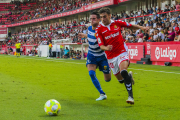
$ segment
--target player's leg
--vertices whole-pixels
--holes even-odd
[[[104,74],[104,80],[107,82],[111,81],[111,68],[109,66],[108,62],[106,58],[103,59],[98,62],[99,70],[103,72]]]
[[[106,99],[107,97],[105,93],[102,89],[100,84],[96,76],[96,73],[95,73],[97,66],[96,64],[87,64],[87,67],[89,72],[89,76],[90,76],[93,83],[96,88],[99,92],[100,93],[100,97],[96,99],[97,101]]]
[[[124,79],[124,83],[126,88],[128,92],[129,97],[128,98],[127,103],[134,104],[133,94],[132,87],[132,83],[131,79],[132,81],[132,76],[130,74],[129,75],[127,70],[129,65],[128,57],[128,53],[123,53],[122,56],[119,57],[123,59],[118,59],[119,61],[118,60],[120,71],[121,74]]]
[[[110,67],[113,73],[117,79],[121,84],[124,83],[124,80],[120,73],[120,70],[117,62],[116,62],[117,58],[116,58],[113,60],[108,60],[109,64]],[[115,60],[115,59],[116,59],[116,60]]]
[[[119,83],[123,84],[124,83],[124,79],[119,71],[116,75],[115,73],[115,76],[119,82]],[[135,82],[134,83],[133,75],[132,71],[128,71],[130,72],[128,73],[131,77],[131,82],[133,86]]]
[[[119,71],[116,75],[115,73],[115,76],[119,82],[119,83],[123,84],[124,83],[124,79],[121,75]]]

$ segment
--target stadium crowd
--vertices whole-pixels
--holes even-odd
[[[30,28],[26,31],[18,31],[15,33],[6,38],[6,41],[3,42],[3,46],[14,46],[17,40],[21,42],[21,44],[28,45],[48,45],[50,41],[51,42],[53,41],[51,40],[69,39],[70,42],[75,43],[85,43],[88,41],[84,38],[78,38],[78,33],[87,33],[87,27],[85,24],[89,22],[87,21],[82,20],[82,21],[78,23],[77,24],[75,20],[73,23],[67,25],[61,24],[55,23],[57,24],[52,24],[49,26],[34,27]]]
[[[81,8],[83,6],[89,5],[103,0],[67,0],[69,1],[63,0],[46,0],[40,1],[36,0],[36,2],[32,7],[30,3],[25,3],[29,10],[28,11],[22,10],[21,4],[20,3],[16,4],[12,3],[14,6],[14,8],[13,9],[11,8],[7,9],[10,11],[9,14],[7,14],[0,16],[0,18],[7,19],[7,21],[2,21],[1,19],[1,24],[7,24],[21,22],[33,19],[40,18],[50,15],[61,13],[65,12],[70,11]],[[19,15],[15,17],[10,16],[13,14],[14,15]],[[33,0],[32,2],[34,2]],[[11,11],[13,10],[13,12]]]
[[[178,11],[174,11],[180,9],[180,4],[176,2],[176,5],[166,5],[163,11],[162,9],[155,7],[155,6],[149,9],[144,10],[140,9],[139,11],[135,12],[131,11],[129,15],[124,11],[120,12],[120,14],[114,13],[116,14],[112,14],[112,19],[115,20],[121,19],[122,20],[126,19],[129,23],[133,22],[138,25],[144,26],[148,26],[150,29],[146,31],[136,30],[124,29],[122,30],[122,34],[126,42],[127,43],[148,42],[158,42],[173,41],[177,41],[178,39],[178,35],[175,29],[179,30],[176,28],[179,27],[180,23],[180,14]],[[78,37],[78,33],[80,32],[87,33],[87,28],[86,23],[87,25],[88,21],[82,20],[78,23],[75,21],[66,25],[57,23],[52,24],[49,26],[34,27],[30,28],[26,31],[19,31],[9,37],[8,36],[6,40],[3,44],[3,46],[8,45],[14,45],[17,40],[20,40],[22,44],[31,45],[47,44],[53,40],[62,39],[71,39],[71,42],[76,43],[85,43],[88,41],[84,38],[80,39]],[[138,17],[144,15],[148,15],[149,14],[153,14],[145,17]],[[161,13],[163,12],[167,12],[169,11],[173,11],[175,12],[167,13]],[[43,3],[44,5],[47,1]],[[135,17],[136,18],[131,18],[131,17]]]

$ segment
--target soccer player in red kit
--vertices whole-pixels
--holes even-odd
[[[134,104],[134,101],[132,89],[132,78],[131,74],[128,74],[127,69],[129,65],[128,49],[126,45],[123,40],[123,38],[121,34],[121,28],[124,27],[128,28],[145,30],[148,29],[148,28],[136,25],[132,25],[128,23],[118,20],[111,20],[111,12],[110,8],[104,7],[99,10],[101,21],[101,22],[97,28],[96,29],[96,37],[99,45],[101,49],[105,51],[107,59],[108,59],[109,66],[110,66],[113,73],[119,81],[123,81],[125,85],[129,95],[128,100],[126,100],[127,103]]]

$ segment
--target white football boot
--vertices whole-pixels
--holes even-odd
[[[127,100],[125,101],[128,103],[132,105],[133,103],[134,105],[134,99],[133,98],[129,96]]]
[[[107,99],[107,96],[104,94],[100,94],[100,97],[95,100],[98,101]]]

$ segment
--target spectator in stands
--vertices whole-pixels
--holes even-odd
[[[10,55],[11,52],[13,52],[13,48],[12,50],[11,46],[8,46],[7,54]]]
[[[179,10],[180,8],[180,3],[178,4],[177,2],[176,6],[176,10]]]
[[[170,27],[171,23],[168,17],[165,23],[165,27],[168,27],[166,28]]]
[[[159,35],[158,34],[158,30],[157,28],[154,32],[153,38],[152,42],[157,42],[158,40]]]
[[[170,27],[168,33],[169,33],[167,37],[168,38],[164,40],[166,41],[174,41],[175,35],[175,33],[172,27]]]
[[[144,36],[143,37],[143,41],[146,42],[149,38],[148,30],[145,30]]]
[[[138,33],[137,38],[138,42],[143,42],[143,38],[144,34],[143,35],[142,30],[139,30],[139,35]]]
[[[77,43],[78,39],[78,36],[74,36],[73,39],[72,43],[73,41],[73,43]]]

